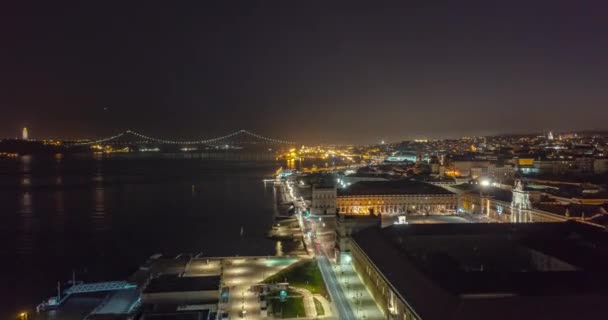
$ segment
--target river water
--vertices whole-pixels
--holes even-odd
[[[156,155],[131,154],[107,156],[99,155],[29,156],[0,160],[0,318],[31,307],[53,293],[58,280],[65,281],[71,278],[74,269],[78,280],[93,281],[124,279],[152,254],[174,255],[182,252],[201,253],[210,256],[253,255],[272,255],[277,253],[278,242],[264,238],[272,223],[275,210],[273,186],[264,186],[262,179],[272,174],[281,165],[275,161],[257,160],[253,157],[232,157],[230,161],[203,159],[180,155]]]

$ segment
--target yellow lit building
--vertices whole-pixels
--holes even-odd
[[[422,182],[407,180],[398,180],[396,181],[364,181],[358,182],[346,188],[338,190],[337,201],[337,209],[340,214],[349,215],[420,214],[451,214],[455,213],[457,202],[457,195],[443,188]]]
[[[534,164],[534,158],[520,158],[518,159],[517,160],[517,165],[520,166],[533,166]]]

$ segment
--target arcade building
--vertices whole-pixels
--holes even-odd
[[[403,320],[440,319],[464,320],[487,319],[503,320],[512,319],[597,319],[603,317],[608,289],[608,277],[605,271],[608,267],[608,236],[603,229],[571,221],[559,223],[516,223],[415,224],[393,225],[385,228],[369,227],[354,234],[350,243],[351,255],[349,259],[387,319]]]
[[[342,215],[405,215],[428,214],[454,214],[458,203],[457,195],[441,187],[422,182],[409,180],[396,180],[394,181],[360,181],[346,188],[337,190],[336,207],[338,213]]]

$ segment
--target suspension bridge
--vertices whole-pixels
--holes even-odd
[[[243,129],[225,135],[197,140],[177,140],[148,136],[132,130],[127,130],[116,135],[95,140],[76,142],[70,143],[69,146],[83,146],[117,142],[124,143],[152,143],[172,145],[212,145],[235,144],[239,145],[248,144],[263,144],[286,145],[295,145],[296,142],[268,137]]]

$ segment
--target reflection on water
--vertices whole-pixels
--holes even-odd
[[[25,218],[31,218],[32,216],[32,196],[30,192],[26,191],[22,193],[20,204],[21,204],[20,211],[22,217]],[[28,219],[23,219],[26,220]]]
[[[30,186],[32,181],[31,182],[31,177],[30,173],[31,169],[31,162],[32,158],[30,155],[26,155],[19,158],[20,160],[21,181],[21,185],[25,187]]]
[[[103,183],[104,177],[103,178],[103,173],[101,172],[101,168],[97,168],[98,172],[93,176],[93,182],[99,183]]]
[[[63,191],[58,191],[54,193],[55,205],[55,210],[56,214],[53,219],[53,231],[57,233],[63,232],[65,224],[64,201],[64,196]]]
[[[295,159],[288,159],[287,162],[287,168],[290,169],[296,169],[296,163]]]
[[[30,186],[31,184],[31,178],[29,174],[23,174],[21,180],[21,185],[24,187]]]
[[[104,194],[104,187],[96,187],[94,193],[94,209],[91,216],[91,220],[95,231],[102,231],[106,229],[105,222],[105,217]]]
[[[20,160],[20,168],[21,172],[25,173],[30,172],[31,168],[32,155],[24,155],[19,158]]]
[[[25,192],[21,194],[20,205],[20,209],[19,211],[22,223],[22,226],[19,235],[19,245],[17,249],[19,255],[26,255],[31,254],[32,250],[34,246],[34,240],[33,236],[35,225],[35,220],[33,216],[32,196],[30,192]]]

